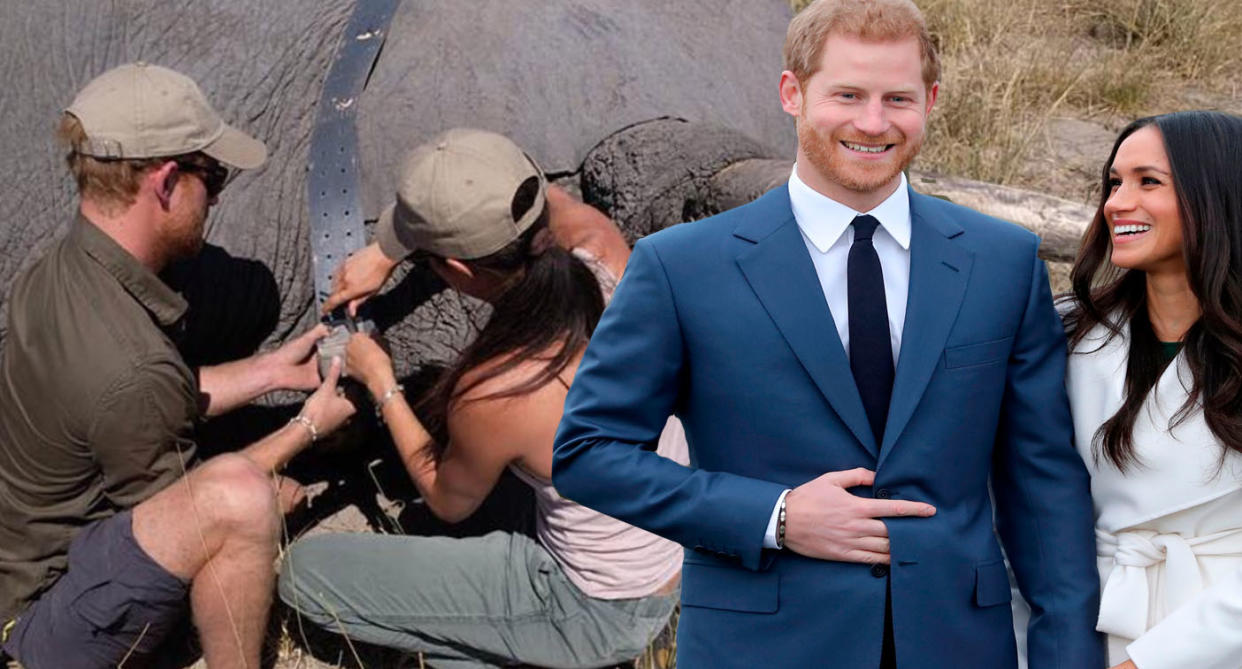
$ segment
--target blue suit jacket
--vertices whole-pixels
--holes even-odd
[[[553,476],[561,495],[686,545],[677,659],[679,667],[879,667],[887,580],[890,578],[897,657],[900,667],[1005,669],[1016,665],[1006,569],[994,527],[998,529],[1033,614],[1028,637],[1031,668],[1091,669],[1105,664],[1095,627],[1099,590],[1087,472],[1073,447],[1064,385],[1065,343],[1034,234],[951,203],[911,192],[911,275],[907,314],[884,441],[876,444],[808,253],[783,186],[744,206],[702,221],[676,226],[641,240],[579,366],[556,439]],[[925,501],[939,509],[934,518],[886,518],[891,540],[891,577],[862,564],[815,560],[761,547],[778,494],[829,471],[874,468],[875,487],[853,489],[856,495]],[[651,452],[669,414],[681,417],[690,443],[690,468]]]

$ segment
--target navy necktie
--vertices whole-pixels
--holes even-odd
[[[894,370],[882,269],[873,242],[873,235],[879,222],[870,215],[859,215],[853,221],[854,239],[848,255],[847,276],[848,321],[851,370],[878,447],[882,441],[892,390]]]

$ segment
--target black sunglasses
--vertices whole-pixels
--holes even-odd
[[[203,163],[180,160],[175,162],[182,171],[193,173],[198,175],[204,184],[206,192],[209,198],[215,198],[220,194],[230,179],[231,170],[215,160]]]

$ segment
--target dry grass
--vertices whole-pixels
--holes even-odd
[[[1028,170],[1049,120],[1058,117],[1090,119],[1113,127],[1136,116],[1192,108],[1242,108],[1242,94],[1234,75],[1242,64],[1242,4],[1231,0],[917,0],[941,49],[944,66],[941,96],[920,161],[922,167],[996,183],[1031,182]],[[793,0],[795,10],[808,1]]]

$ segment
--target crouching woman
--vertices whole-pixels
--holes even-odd
[[[388,356],[370,337],[355,334],[347,349],[347,371],[371,390],[406,468],[431,511],[451,523],[471,516],[507,468],[535,490],[537,537],[501,532],[470,538],[335,534],[299,541],[288,554],[280,580],[280,597],[316,624],[358,640],[421,653],[430,665],[440,667],[502,666],[520,663],[551,667],[593,667],[634,659],[663,627],[674,607],[682,553],[678,545],[559,497],[550,481],[553,440],[567,392],[584,349],[629,254],[624,240],[606,217],[550,187],[534,162],[507,138],[479,131],[454,129],[413,151],[403,167],[396,204],[380,218],[376,243],[352,257],[338,273],[336,292],[325,307],[348,302],[352,308],[379,289],[399,258],[417,250],[452,288],[492,304],[491,320],[424,398],[429,424],[423,425],[407,403]],[[659,441],[658,452],[685,462],[685,440],[679,424],[673,419]]]

